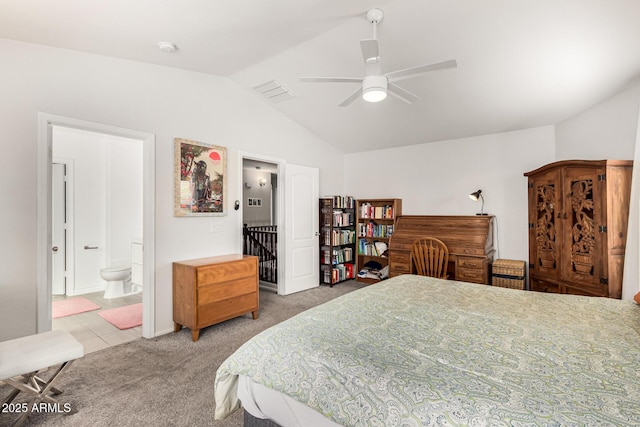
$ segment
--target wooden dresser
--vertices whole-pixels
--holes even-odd
[[[441,240],[446,244],[449,251],[449,257],[448,278],[455,280],[486,284],[490,284],[490,265],[493,260],[494,253],[493,232],[493,216],[417,216],[407,215],[400,216],[396,219],[394,232],[390,239],[389,247],[390,259],[390,277],[413,273],[411,263],[410,251],[414,241],[422,237],[435,237]]]
[[[173,263],[173,309],[174,331],[179,331],[184,326],[190,328],[192,332],[192,341],[198,341],[200,329],[251,312],[253,319],[257,319],[259,306],[258,279],[258,257],[238,254],[220,256],[182,261]]]

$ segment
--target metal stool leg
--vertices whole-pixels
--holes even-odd
[[[61,394],[60,390],[53,387],[54,383],[60,376],[71,364],[73,360],[62,363],[60,366],[47,382],[36,376],[36,372],[17,377],[3,380],[6,384],[10,385],[16,389],[10,394],[8,402],[13,400],[21,391],[33,397],[29,401],[27,407],[27,411],[23,412],[13,425],[15,427],[21,426],[27,419],[33,410],[33,405],[42,401],[53,403],[60,403],[55,399],[47,394],[51,393],[56,394]],[[17,379],[18,378],[22,379],[22,381]]]

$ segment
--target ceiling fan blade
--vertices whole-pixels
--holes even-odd
[[[420,100],[420,98],[410,92],[405,90],[393,83],[389,82],[387,88],[388,92],[398,98],[409,104],[414,102]]]
[[[362,87],[360,87],[346,98],[346,99],[339,104],[340,107],[345,107],[349,105],[354,101],[359,98],[362,94]]]
[[[300,77],[299,80],[300,82],[309,83],[309,82],[316,83],[323,83],[327,82],[332,83],[359,83],[363,81],[363,78],[339,77]]]
[[[457,63],[456,60],[449,60],[443,62],[431,64],[424,65],[396,71],[391,72],[386,74],[390,82],[395,81],[406,79],[423,73],[440,69],[453,68],[457,67]]]
[[[378,41],[374,39],[369,39],[365,40],[360,41],[363,57],[365,64],[371,62],[379,62],[379,50]]]

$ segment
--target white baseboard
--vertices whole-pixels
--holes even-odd
[[[93,287],[78,289],[76,287],[72,293],[68,292],[67,295],[70,296],[76,296],[90,293],[99,292],[104,292],[107,286],[103,285],[98,285]]]

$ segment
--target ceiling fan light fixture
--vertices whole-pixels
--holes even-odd
[[[366,76],[363,81],[363,92],[362,96],[364,101],[371,102],[379,102],[383,100],[387,97],[387,78],[384,76]]]
[[[363,99],[368,102],[373,102],[371,103],[379,102],[383,100],[387,97],[387,95],[386,91],[381,88],[370,88],[363,92]]]

